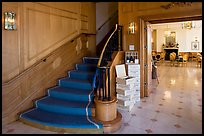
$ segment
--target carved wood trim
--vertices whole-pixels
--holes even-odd
[[[192,3],[194,2],[173,2],[169,3],[170,4],[159,6],[162,8],[166,9],[167,10],[172,8],[176,6],[179,7],[183,7],[192,6]]]
[[[59,10],[71,13],[75,14],[79,14],[78,13],[67,10],[54,7],[55,6],[51,6],[41,3],[37,2],[35,2],[35,4],[38,3],[37,4],[48,7]],[[34,2],[33,1],[33,3],[34,3]]]

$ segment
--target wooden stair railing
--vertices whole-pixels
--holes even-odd
[[[116,23],[115,29],[110,36],[107,41],[102,51],[98,62],[97,69],[95,76],[94,85],[95,85],[95,89],[97,92],[97,97],[99,100],[106,101],[111,101],[110,90],[110,63],[112,60],[112,58],[111,58],[114,51],[121,51],[122,49],[121,42],[122,44],[122,37],[121,39],[122,33],[122,26],[120,26],[117,24]]]
[[[100,34],[98,33],[105,31],[103,30],[109,29],[110,26],[110,30],[107,32],[108,33],[104,35],[102,39],[98,44],[97,42],[97,47],[95,48],[97,48],[96,52],[97,56],[100,56],[101,52],[102,51],[105,44],[110,36],[114,30],[115,28],[115,24],[118,23],[118,11],[119,10],[115,11],[113,15],[106,20],[97,30],[96,34]]]
[[[122,50],[121,46],[122,40],[122,27],[117,24],[116,25],[114,30],[112,33],[106,42],[106,43],[102,51],[97,65],[97,69],[94,78],[93,84],[94,86],[95,96],[94,100],[96,109],[95,110],[95,119],[102,123],[104,128],[104,132],[112,132],[117,130],[120,128],[122,120],[122,116],[117,110],[117,103],[116,105],[117,100],[115,96],[112,96],[110,91],[111,89],[110,72],[112,67],[111,67],[113,59],[111,58],[116,54],[113,52],[117,51],[121,51]]]

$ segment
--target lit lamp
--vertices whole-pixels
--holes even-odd
[[[7,30],[16,30],[16,13],[12,12],[5,12],[4,15],[4,29]]]
[[[136,30],[136,26],[135,22],[130,22],[128,28],[128,34],[135,34]]]
[[[169,28],[167,24],[167,29],[168,30],[164,31],[165,36],[170,36],[171,34],[171,30],[170,32]]]
[[[164,32],[165,36],[170,36],[171,35],[171,31],[168,30]]]
[[[187,22],[183,22],[182,27],[183,28],[190,29],[194,26],[192,26],[192,21],[185,21]]]

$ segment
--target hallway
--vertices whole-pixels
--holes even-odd
[[[148,134],[146,133],[155,134],[202,134],[202,68],[196,67],[196,63],[192,62],[188,62],[187,66],[183,66],[177,67],[168,65],[168,62],[158,65],[158,71],[159,85],[156,80],[157,79],[153,79],[152,88],[149,97],[142,98],[140,102],[136,103],[134,107],[130,112],[119,110],[123,117],[122,125],[120,129],[113,134]],[[54,133],[58,133],[38,129],[25,125],[22,123],[17,121],[1,129],[3,134],[37,134]]]

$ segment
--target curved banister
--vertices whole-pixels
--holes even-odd
[[[98,100],[107,101],[111,101],[110,90],[110,69],[108,61],[110,62],[112,59],[112,55],[114,51],[120,51],[122,46],[121,47],[122,40],[121,35],[122,37],[122,26],[119,26],[117,23],[114,30],[111,34],[105,44],[102,51],[98,62],[96,71],[93,82],[93,89],[97,91],[96,93]]]
[[[100,67],[103,56],[106,48],[109,42],[113,35],[117,30],[118,26],[118,24],[116,24],[116,28],[115,29],[110,36],[107,41],[103,49],[98,62],[97,66]]]

